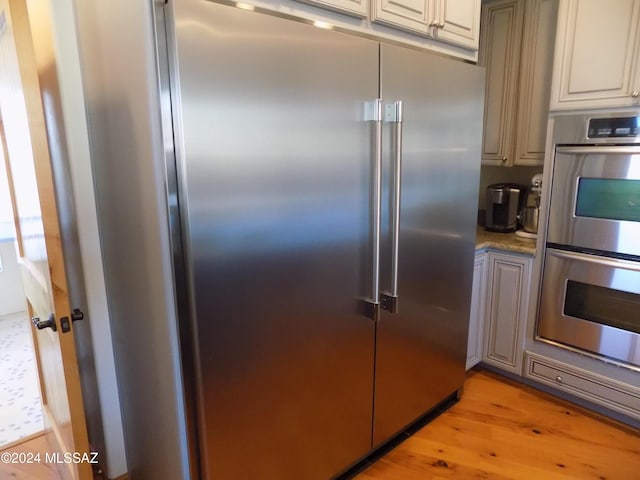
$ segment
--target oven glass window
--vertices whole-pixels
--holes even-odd
[[[576,216],[628,221],[640,222],[640,180],[591,178],[580,178],[578,182],[578,188],[576,206]]]
[[[640,295],[574,281],[568,279],[567,284],[564,309],[564,314],[570,316],[633,332],[640,333]]]

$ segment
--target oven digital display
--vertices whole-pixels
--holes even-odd
[[[589,120],[588,133],[588,138],[623,138],[640,136],[640,117],[620,117],[616,118],[597,118]]]
[[[575,216],[627,221],[640,222],[640,180],[628,179],[583,178],[578,179],[578,183]]]

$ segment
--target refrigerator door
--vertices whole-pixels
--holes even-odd
[[[460,388],[464,380],[466,350],[475,240],[482,126],[484,69],[427,53],[383,44],[381,48],[381,96],[386,105],[402,100],[402,161],[398,258],[397,265],[397,314],[382,309],[377,330],[373,445],[379,445]],[[392,289],[392,259],[393,191],[386,191],[383,200],[383,230],[388,240],[383,242],[381,284],[382,291]],[[396,123],[387,123],[384,128],[384,161],[386,166],[383,184],[390,188],[396,147]]]
[[[207,1],[182,0],[171,3],[175,38],[170,38],[177,165],[195,340],[199,398],[198,425],[203,476],[208,479],[327,479],[367,453],[371,446],[374,321],[358,313],[357,298],[370,295],[369,234],[373,124],[364,119],[364,103],[378,96],[378,43]]]

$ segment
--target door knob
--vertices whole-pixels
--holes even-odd
[[[640,95],[640,91],[636,90],[632,92],[631,96],[634,98],[638,98]]]
[[[47,320],[42,320],[38,317],[32,317],[32,322],[35,327],[40,330],[47,328],[51,328],[55,332],[57,329],[54,315],[50,314]]]

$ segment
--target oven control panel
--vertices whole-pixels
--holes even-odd
[[[624,138],[640,136],[640,117],[633,116],[633,117],[594,118],[589,120],[588,127],[588,138]]]

